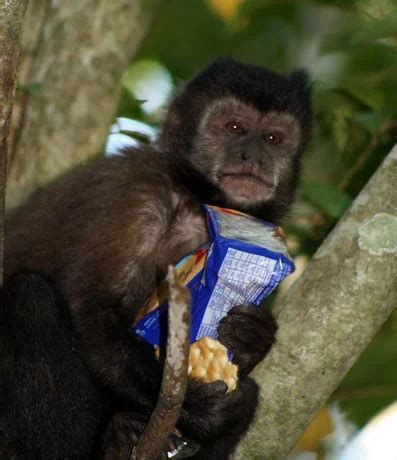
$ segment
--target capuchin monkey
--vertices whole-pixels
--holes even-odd
[[[156,404],[162,375],[162,366],[151,345],[128,332],[138,310],[146,304],[154,288],[164,278],[167,268],[208,240],[203,203],[233,208],[277,224],[287,213],[293,201],[299,177],[300,159],[311,135],[310,91],[305,73],[300,71],[284,76],[257,66],[243,64],[228,58],[220,58],[191,80],[171,102],[158,143],[154,146],[123,150],[120,156],[98,159],[73,171],[33,196],[28,203],[11,216],[6,227],[6,274],[11,278],[2,291],[3,312],[16,323],[9,327],[19,331],[13,344],[9,336],[8,349],[21,350],[22,356],[15,351],[0,357],[10,369],[20,360],[33,363],[23,376],[13,372],[0,416],[0,458],[6,458],[128,458],[131,446],[139,436]],[[191,379],[177,428],[185,436],[199,443],[201,447],[194,459],[217,460],[228,459],[253,418],[258,398],[258,386],[248,375],[269,350],[275,338],[276,324],[269,311],[248,306],[234,307],[219,326],[219,340],[232,351],[239,370],[237,389],[227,394],[224,382],[203,383]],[[59,397],[44,398],[51,426],[46,422],[37,395],[44,389]],[[22,271],[43,273],[54,281],[54,286],[37,274],[14,275]],[[23,410],[28,411],[22,433],[17,430]],[[29,457],[19,446],[30,444],[36,456]],[[67,376],[69,384],[59,379],[58,386],[51,380],[60,375]],[[43,351],[42,356],[28,353],[35,347]],[[24,309],[26,317],[21,319],[15,309]],[[51,432],[64,433],[57,449],[59,436],[52,436]],[[77,457],[75,447],[78,442],[83,444]],[[14,433],[7,433],[6,419]],[[51,453],[46,454],[46,443],[51,445]],[[106,433],[103,427],[112,419]],[[101,444],[100,452],[91,446]],[[56,302],[58,294],[65,300]]]

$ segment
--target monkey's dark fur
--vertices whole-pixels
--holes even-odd
[[[0,456],[1,460],[22,459],[62,459],[67,452],[67,458],[88,458],[93,448],[102,418],[102,405],[100,393],[94,384],[87,368],[83,361],[73,333],[69,313],[62,300],[45,278],[34,274],[19,274],[8,280],[0,293],[1,314],[0,319]]]
[[[102,436],[101,451],[91,451],[94,458],[128,458],[130,445],[140,434],[156,402],[162,369],[149,344],[127,333],[136,312],[147,300],[158,281],[163,278],[166,268],[207,240],[205,220],[200,204],[207,203],[232,207],[276,223],[286,214],[293,200],[299,175],[299,160],[310,136],[311,126],[310,96],[304,72],[281,76],[262,68],[238,63],[230,59],[219,59],[192,80],[172,102],[157,146],[123,152],[123,156],[100,159],[67,175],[46,189],[35,194],[27,205],[14,214],[7,225],[6,246],[6,271],[9,276],[22,270],[40,271],[52,278],[67,303],[73,325],[73,332],[64,306],[47,282],[35,274],[13,278],[4,287],[2,295],[2,324],[17,332],[14,342],[11,335],[0,336],[10,353],[1,353],[2,367],[10,369],[0,404],[0,458],[86,458],[97,437]],[[220,340],[233,351],[240,377],[237,389],[226,395],[224,383],[205,384],[191,380],[178,427],[186,436],[198,441],[202,446],[195,459],[227,459],[252,420],[257,403],[258,387],[247,375],[269,350],[274,340],[276,325],[269,312],[239,305],[219,325]],[[32,445],[37,456],[30,457],[26,449]],[[103,426],[112,418],[109,429],[102,435]],[[19,361],[25,370],[15,371]],[[82,447],[76,457],[76,444]]]

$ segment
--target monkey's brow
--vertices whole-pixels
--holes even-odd
[[[212,104],[210,104],[207,110],[207,113],[212,113],[224,110],[228,113],[234,110],[237,114],[243,111],[261,113],[261,112],[251,105],[232,96],[216,99]]]
[[[204,116],[201,124],[205,125],[209,119],[224,118],[234,118],[239,121],[244,121],[253,122],[259,125],[267,126],[272,125],[276,128],[286,128],[295,131],[297,135],[300,130],[300,126],[299,122],[294,115],[288,112],[272,111],[267,112],[261,111],[250,105],[233,97],[229,97],[214,101],[212,105],[210,105]]]
[[[257,120],[264,115],[254,107],[249,105],[248,104],[233,97],[228,97],[216,100],[211,104],[209,106],[204,114],[200,124],[201,126],[206,125],[209,119],[220,118],[220,119],[227,118],[235,118],[238,120]]]

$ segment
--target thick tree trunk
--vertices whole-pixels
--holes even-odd
[[[18,100],[19,104],[14,116],[11,167],[8,184],[7,206],[12,207],[20,203],[37,187],[45,184],[77,163],[101,152],[118,100],[121,73],[131,60],[147,31],[160,0],[129,0],[99,1],[95,0],[65,1],[31,0],[27,12],[22,42],[23,50],[19,83],[22,88]]]
[[[19,57],[22,26],[27,3],[27,0],[0,0],[0,285],[2,284],[3,272],[4,223],[5,199],[5,188],[7,169],[11,119],[16,82],[17,65]]]
[[[261,388],[261,401],[255,422],[236,455],[235,459],[266,460],[284,459],[314,415],[326,401],[364,349],[397,305],[397,145],[357,198],[351,208],[327,238],[315,255],[303,275],[277,304],[279,326],[278,341],[266,359],[253,374]]]

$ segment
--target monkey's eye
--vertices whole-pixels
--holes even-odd
[[[264,135],[264,138],[265,142],[271,145],[276,145],[280,144],[283,140],[283,138],[281,134],[276,132],[269,132]]]
[[[234,134],[241,135],[246,133],[247,132],[243,126],[242,125],[242,124],[236,121],[230,121],[226,123],[225,127],[228,132],[232,134]]]

